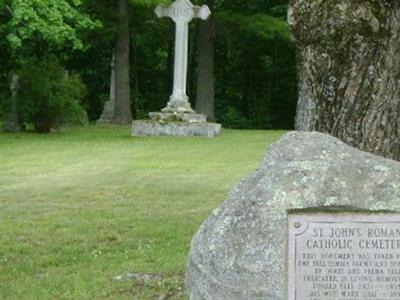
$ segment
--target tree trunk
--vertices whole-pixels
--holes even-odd
[[[21,131],[21,127],[19,123],[18,110],[18,90],[20,89],[19,76],[15,74],[12,75],[12,80],[10,84],[11,96],[11,105],[10,114],[6,123],[5,130],[11,132],[17,132]]]
[[[137,45],[134,43],[132,43],[132,51],[133,69],[133,73],[134,79],[133,77],[134,85],[134,108],[132,113],[133,117],[137,119],[139,115],[140,111],[139,103],[140,95],[140,83],[139,79],[140,79],[139,59]]]
[[[140,74],[138,65],[139,61],[138,63],[137,49],[133,47],[134,54],[133,58],[134,62],[133,61],[134,73],[134,109],[132,113],[134,117],[134,118],[138,118],[140,111],[139,103],[140,101],[140,90],[141,92],[140,85],[140,80],[139,82]]]
[[[113,123],[123,124],[130,123],[132,120],[130,92],[130,78],[129,74],[130,70],[130,61],[129,57],[130,53],[130,40],[129,17],[129,10],[127,0],[118,0],[118,8],[117,10],[118,14],[119,30],[116,43],[115,50],[116,87],[116,94],[115,111],[113,119]]]
[[[167,73],[166,73],[168,77],[166,81],[168,84],[166,88],[167,88],[168,92],[170,92],[171,87],[173,87],[174,64],[174,54],[175,56],[174,49],[174,43],[175,39],[174,38],[176,33],[175,32],[175,23],[171,21],[170,20],[169,30],[170,32],[168,36],[170,37],[168,40],[168,47],[167,68]]]
[[[191,107],[195,107],[195,100],[192,100],[196,97],[197,89],[195,92],[195,88],[197,83],[197,78],[196,74],[197,68],[196,61],[197,63],[197,56],[198,50],[199,50],[197,45],[199,41],[198,34],[199,36],[199,30],[195,30],[194,29],[194,33],[189,35],[189,54],[188,59],[189,63],[188,63],[187,86],[187,94],[191,103]],[[197,20],[197,23],[193,23],[196,29],[199,27],[198,22],[201,22],[201,20]]]
[[[326,0],[322,1],[306,0],[291,0],[288,19],[296,42],[298,59],[299,96],[296,126],[298,130],[325,132],[337,137],[352,146],[389,158],[400,160],[400,33],[400,1],[364,0]]]
[[[214,113],[215,99],[214,74],[214,38],[215,26],[213,18],[212,16],[206,21],[200,21],[199,27],[198,40],[197,44],[199,56],[198,61],[197,88],[196,103],[196,112],[207,115],[207,119],[210,121],[215,121],[215,111]]]

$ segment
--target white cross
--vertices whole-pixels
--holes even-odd
[[[211,13],[207,5],[200,6],[195,6],[188,0],[177,0],[169,7],[158,5],[155,10],[156,15],[160,18],[163,17],[170,17],[176,24],[175,52],[174,71],[174,81],[173,92],[168,103],[167,107],[162,110],[165,112],[188,113],[192,113],[193,111],[190,105],[188,97],[186,94],[188,55],[188,40],[189,28],[188,23],[194,18],[199,18],[205,20],[209,17]]]

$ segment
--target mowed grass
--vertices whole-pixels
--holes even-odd
[[[193,235],[212,210],[220,204],[238,181],[257,167],[269,145],[282,135],[283,131],[246,131],[224,130],[222,136],[215,139],[162,137],[158,138],[131,138],[129,127],[90,126],[48,135],[41,135],[30,133],[12,134],[0,133],[0,299],[185,299],[182,289],[186,260]],[[139,274],[152,273],[159,279],[143,281],[130,278],[129,274]]]

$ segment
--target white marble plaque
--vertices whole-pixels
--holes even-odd
[[[288,300],[400,300],[400,214],[378,214],[339,213],[337,214],[292,214],[288,215],[289,237],[288,268]]]

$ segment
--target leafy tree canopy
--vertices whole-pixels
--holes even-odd
[[[175,1],[169,0],[129,0],[129,2],[131,5],[138,6],[155,6],[159,4],[161,4],[168,5],[173,3]]]
[[[0,25],[0,33],[6,36],[12,50],[17,50],[31,41],[42,41],[51,47],[56,48],[63,47],[68,44],[74,49],[83,49],[83,44],[79,35],[81,31],[95,28],[101,25],[98,21],[94,21],[87,15],[77,10],[82,3],[82,0],[0,0],[0,7],[3,6],[3,14],[8,15],[7,21]]]

